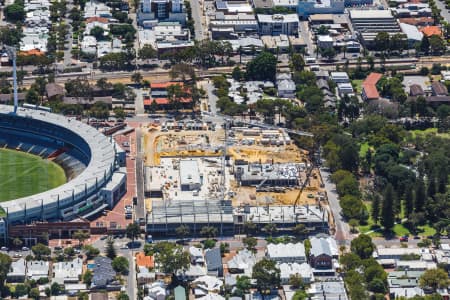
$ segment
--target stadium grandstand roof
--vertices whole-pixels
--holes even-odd
[[[43,208],[44,210],[48,208],[54,208],[59,199],[62,205],[76,201],[84,196],[86,192],[91,192],[99,186],[105,184],[111,176],[114,170],[115,158],[115,148],[110,139],[94,128],[73,118],[69,118],[59,115],[38,110],[19,108],[17,112],[17,118],[26,120],[30,127],[29,131],[33,134],[39,135],[39,132],[44,135],[50,136],[54,134],[53,138],[64,142],[66,137],[68,143],[75,143],[68,137],[61,136],[61,132],[71,131],[74,135],[78,136],[88,145],[90,153],[90,160],[84,171],[72,180],[54,189],[41,193],[13,200],[0,203],[0,206],[16,219],[22,211]],[[7,120],[13,115],[14,107],[12,106],[0,105],[0,123],[4,126],[8,125],[3,120]],[[43,121],[58,128],[63,128],[66,130],[60,132],[40,129],[35,127],[41,125]],[[32,124],[32,120],[37,120],[36,124]]]

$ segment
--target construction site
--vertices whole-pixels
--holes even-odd
[[[170,120],[159,124],[150,124],[145,128],[144,141],[145,165],[144,169],[147,218],[147,228],[148,232],[170,234],[181,224],[188,225],[193,233],[197,232],[205,225],[216,226],[221,234],[236,232],[247,221],[257,222],[261,227],[268,223],[277,223],[281,229],[303,222],[313,231],[321,232],[328,229],[329,214],[324,204],[325,199],[318,170],[314,169],[309,160],[309,153],[298,148],[283,129],[267,129],[227,125],[217,126],[197,120],[180,122]]]

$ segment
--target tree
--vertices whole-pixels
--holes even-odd
[[[83,283],[87,285],[88,287],[90,286],[92,281],[93,275],[92,271],[88,269],[88,271],[87,269],[83,275],[82,279]]]
[[[64,254],[69,257],[73,257],[75,254],[75,249],[72,247],[68,247],[64,249]]]
[[[339,261],[343,267],[344,272],[349,272],[347,271],[353,270],[357,268],[361,265],[361,259],[357,254],[353,253],[346,253],[340,257]]]
[[[17,298],[21,297],[27,294],[28,293],[28,289],[26,285],[20,283],[16,285],[14,291],[14,296]]]
[[[123,108],[119,107],[116,107],[113,109],[114,115],[117,119],[121,119],[122,120],[126,118],[126,113]]]
[[[232,75],[233,79],[237,80],[235,81],[240,81],[243,77],[244,74],[243,73],[239,66],[237,66],[233,68]]]
[[[112,266],[115,271],[124,275],[126,275],[128,272],[129,268],[129,264],[128,259],[122,256],[118,256],[120,257],[115,257],[112,262]]]
[[[90,35],[94,36],[97,40],[100,40],[104,38],[104,30],[103,28],[99,26],[96,26],[92,28],[90,32]]]
[[[425,186],[423,179],[419,178],[416,184],[415,195],[415,211],[418,212],[423,212],[425,204],[426,199],[426,195]]]
[[[429,39],[430,46],[432,53],[437,54],[443,53],[445,51],[446,47],[445,42],[440,36],[436,35],[432,35]]]
[[[291,58],[291,62],[293,70],[297,72],[302,71],[303,71],[305,66],[305,62],[303,58],[302,54],[298,53],[294,53]]]
[[[308,294],[303,290],[297,290],[294,294],[292,298],[292,300],[307,300],[308,298]]]
[[[353,233],[357,233],[358,232],[357,229],[358,224],[359,226],[359,221],[356,219],[350,219],[348,223],[351,228],[351,232]]]
[[[351,241],[351,251],[358,255],[361,259],[366,259],[372,256],[373,250],[374,252],[375,247],[369,235],[361,234],[359,236]]]
[[[380,198],[379,194],[375,194],[373,198],[372,205],[371,215],[374,222],[376,224],[378,223],[380,214]]]
[[[86,255],[88,259],[92,259],[94,257],[98,256],[100,252],[99,249],[96,248],[90,245],[86,245],[83,247]]]
[[[82,245],[84,241],[88,239],[90,237],[90,233],[85,231],[79,230],[77,230],[72,236],[73,238],[78,240],[80,246]]]
[[[129,297],[125,292],[121,291],[116,297],[117,300],[129,300]]]
[[[184,225],[181,225],[175,229],[176,235],[179,237],[184,238],[190,234],[190,231],[189,226],[182,224]]]
[[[62,290],[61,285],[56,282],[54,282],[50,287],[50,291],[51,295],[56,296],[54,295],[59,295]]]
[[[331,60],[336,56],[336,52],[334,48],[330,47],[322,49],[321,50],[321,55],[329,60]]]
[[[217,228],[212,226],[203,226],[200,232],[201,235],[206,237],[211,238],[215,236],[217,236],[218,232]]]
[[[251,221],[246,221],[243,225],[243,231],[248,235],[250,235],[256,232],[257,228],[257,225]]]
[[[23,245],[23,241],[19,238],[14,238],[12,242],[15,247],[19,248]]]
[[[302,277],[297,273],[295,274],[291,274],[289,278],[289,285],[290,285],[295,289],[303,288],[304,287],[304,283]]]
[[[151,59],[157,57],[157,51],[149,44],[145,44],[138,52],[138,57],[141,59]]]
[[[138,237],[139,237],[141,230],[140,231],[140,226],[136,223],[133,222],[128,225],[126,229],[126,234],[128,238],[132,240],[132,243]]]
[[[389,49],[389,34],[386,32],[379,32],[376,36],[374,40],[374,45],[376,50],[379,51],[383,52]]]
[[[430,47],[430,42],[427,36],[425,35],[424,35],[421,41],[420,46],[420,50],[426,54],[428,54]]]
[[[259,54],[252,60],[247,64],[246,76],[248,80],[268,80],[273,81],[275,80],[277,59],[274,55],[267,51],[263,51]]]
[[[275,262],[267,258],[263,258],[262,260],[256,263],[253,267],[252,274],[252,279],[256,279],[258,290],[263,294],[270,293],[270,290],[276,288],[280,285],[281,281],[280,276],[280,269],[277,267]]]
[[[431,288],[435,293],[437,289],[446,288],[450,283],[449,278],[447,272],[440,268],[436,268],[438,269],[429,269],[425,271],[422,275],[419,280],[419,283],[420,287],[425,288]]]
[[[30,88],[27,92],[25,98],[25,102],[31,104],[38,104],[39,102],[39,96],[36,90],[32,88]]]
[[[238,293],[242,294],[246,293],[250,290],[251,286],[251,280],[248,276],[242,275],[244,276],[237,276],[236,281],[236,289],[240,290],[239,291]]]
[[[44,257],[50,256],[51,252],[50,248],[40,243],[37,244],[31,248],[31,249],[37,260],[41,260]]]
[[[274,223],[269,223],[265,225],[263,229],[265,232],[271,236],[276,233],[278,229],[277,230],[277,225]]]
[[[381,225],[385,227],[383,228],[387,231],[389,231],[394,227],[395,217],[394,204],[396,200],[396,197],[395,192],[393,186],[389,183],[386,187],[384,193],[382,209],[381,218]]]
[[[24,6],[18,3],[14,3],[10,5],[9,5],[4,8],[4,12],[6,17],[9,22],[13,23],[22,22],[25,17],[25,13]]]
[[[143,77],[141,73],[137,72],[136,72],[134,73],[133,73],[131,77],[131,81],[134,82],[134,83],[139,85],[143,79]]]
[[[29,292],[28,296],[31,298],[36,300],[40,298],[40,293],[38,288],[32,288]]]
[[[156,264],[160,266],[162,272],[166,274],[174,274],[181,270],[185,270],[189,267],[190,263],[190,258],[188,253],[184,250],[182,246],[174,243],[164,241],[154,244],[149,244],[145,245],[144,251],[146,255],[154,255]]]
[[[297,236],[303,237],[307,235],[309,231],[308,230],[305,225],[306,224],[297,224],[293,229],[293,233]]]
[[[255,248],[257,244],[257,239],[253,237],[247,237],[243,239],[243,243],[247,249],[252,251],[256,249]]]
[[[108,237],[106,240],[106,256],[110,258],[110,259],[114,259],[116,256],[116,250],[114,244],[114,240],[112,236],[108,236]]]
[[[11,257],[6,254],[0,253],[0,297],[1,297],[7,273],[11,272],[10,271],[10,268],[12,261]]]
[[[408,184],[410,185],[406,186],[404,196],[404,201],[405,213],[408,218],[414,211],[414,187],[412,184]]]

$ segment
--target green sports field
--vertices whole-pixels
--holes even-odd
[[[0,202],[27,196],[45,191],[66,183],[66,177],[63,169],[57,164],[37,156],[22,152],[5,149],[0,149]]]

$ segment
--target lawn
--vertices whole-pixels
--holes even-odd
[[[360,144],[359,156],[362,158],[365,157],[366,154],[370,147],[368,142],[367,142]]]
[[[354,79],[356,80],[352,80],[352,85],[356,88],[355,93],[361,93],[362,91],[362,84],[363,80],[358,80]]]
[[[439,137],[446,138],[450,139],[450,134],[448,133],[438,133],[438,129],[436,128],[427,128],[429,129],[421,130],[412,130],[408,132],[411,132],[413,137],[414,137],[417,135],[421,135],[423,136],[431,134],[437,135]]]
[[[381,231],[378,226],[374,226],[373,220],[371,216],[371,212],[372,206],[370,202],[365,202],[366,208],[369,213],[369,217],[367,225],[362,225],[358,226],[358,231],[361,233],[368,233],[372,237],[382,237],[383,235]],[[436,234],[436,230],[428,225],[418,226],[418,236],[428,236]],[[393,229],[394,234],[399,237],[405,235],[413,235],[403,224],[396,224]],[[404,218],[403,210],[399,217]]]
[[[5,149],[0,149],[0,201],[5,201],[27,196],[45,191],[56,187],[63,184],[67,181],[64,170],[58,165],[48,160],[42,159],[41,157],[22,152]]]

